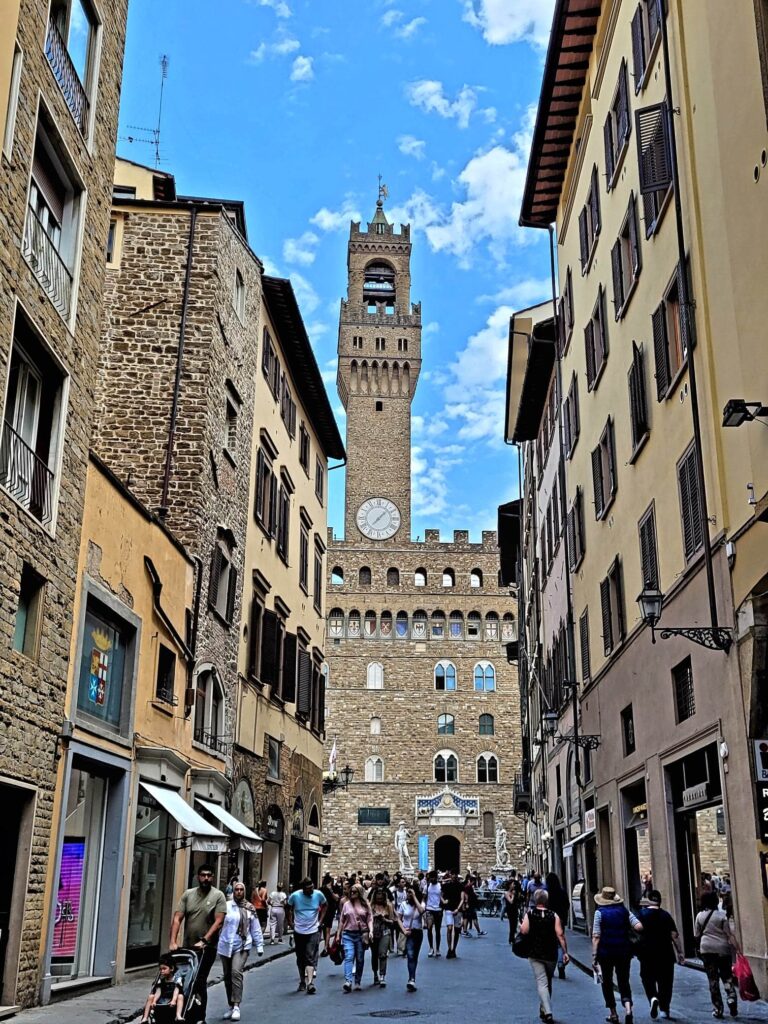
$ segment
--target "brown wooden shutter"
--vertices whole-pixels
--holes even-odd
[[[600,594],[602,621],[604,649],[604,653],[608,656],[613,648],[613,633],[611,617],[610,579],[607,577],[600,582]]]
[[[230,623],[233,621],[237,594],[237,583],[238,573],[236,568],[230,563],[228,587],[227,602],[225,619]]]
[[[597,237],[600,233],[601,227],[601,219],[598,170],[595,164],[592,171],[590,198],[590,202],[592,221],[592,233],[593,237]]]
[[[580,260],[582,273],[586,272],[585,271],[589,256],[590,247],[587,228],[587,208],[586,204],[579,215],[579,231],[580,253]]]
[[[658,401],[662,401],[668,392],[670,381],[670,372],[667,341],[665,310],[665,305],[663,301],[652,314],[652,328],[654,348],[656,384]]]
[[[698,476],[694,448],[692,447],[680,463],[678,469],[680,493],[681,514],[685,556],[687,560],[703,545],[703,537],[701,519],[700,490],[698,484]]]
[[[300,648],[298,654],[298,684],[296,708],[297,715],[308,717],[312,709],[312,664],[310,654],[305,650]]]
[[[573,572],[578,562],[576,547],[575,505],[572,505],[567,514],[567,537],[569,560],[569,567]]]
[[[633,279],[638,277],[642,264],[642,260],[638,229],[637,201],[634,192],[631,192],[628,216],[629,237],[629,241],[632,263],[632,273]]]
[[[672,181],[671,157],[666,122],[666,104],[662,102],[635,111],[638,142],[638,156],[640,183],[640,192],[645,193],[667,190]]]
[[[278,505],[278,489],[277,478],[273,471],[268,472],[269,482],[269,532],[272,537],[276,537],[278,528],[278,517],[277,513]]]
[[[624,303],[623,286],[621,245],[621,239],[617,239],[611,250],[611,258],[613,285],[613,301],[614,305],[615,319],[619,319],[621,309]]]
[[[635,92],[639,93],[645,70],[645,56],[643,14],[641,5],[638,5],[631,22],[631,29],[634,79]]]
[[[643,215],[645,223],[645,237],[648,238],[653,234],[657,216],[657,193],[649,193],[641,194],[643,206]]]
[[[566,457],[570,453],[572,445],[571,426],[571,414],[570,410],[571,398],[570,392],[563,404],[562,418],[563,426],[564,442]]]
[[[600,331],[601,357],[601,365],[607,356],[609,349],[609,345],[606,310],[606,292],[604,286],[600,285],[598,296],[598,319]]]
[[[609,112],[604,124],[604,145],[607,185],[607,190],[610,191],[612,186],[612,180],[615,168],[614,157],[613,124],[612,114]]]
[[[277,616],[274,611],[264,610],[262,618],[262,634],[260,679],[262,683],[274,685],[278,679],[277,664],[277,647],[278,643]]]
[[[325,698],[326,678],[324,674],[320,673],[318,689],[318,700],[317,715],[318,731],[323,734],[325,730]]]
[[[566,301],[567,323],[567,330],[569,334],[572,329],[574,322],[573,291],[572,272],[569,265],[566,275]]]
[[[628,72],[626,59],[623,59],[621,64],[618,87],[619,91],[619,98],[617,124],[617,148],[621,148],[627,141],[631,133],[631,123],[629,107],[627,77]]]
[[[590,391],[594,384],[596,375],[594,340],[594,323],[591,318],[584,329],[585,341],[585,353],[588,387]]]
[[[611,496],[615,495],[617,488],[617,471],[615,445],[615,436],[613,420],[609,417],[606,430],[606,442],[608,458],[610,482],[610,492]]]
[[[297,653],[297,638],[295,634],[287,632],[284,637],[283,650],[283,667],[281,696],[285,703],[295,703],[296,697]]]
[[[254,678],[258,677],[259,671],[259,656],[260,650],[259,646],[261,638],[261,618],[262,606],[255,596],[252,600],[249,623],[248,647],[247,660],[247,672],[249,677]]]
[[[209,605],[212,607],[217,607],[220,580],[223,563],[223,553],[217,543],[213,550],[211,562],[209,584]]]
[[[657,3],[653,0],[647,3],[648,21],[648,50],[652,49],[656,36],[660,26],[659,21]],[[665,10],[667,5],[665,4]]]
[[[591,677],[590,654],[589,629],[588,612],[586,609],[579,620],[581,660],[582,678],[583,682],[587,682]]]
[[[604,510],[604,505],[602,465],[601,449],[599,444],[591,453],[594,494],[595,516],[599,520]]]
[[[639,530],[643,586],[649,585],[654,588],[659,588],[658,559],[655,526],[655,516],[652,509],[640,523]]]
[[[695,347],[696,341],[693,296],[690,261],[686,259],[685,267],[688,302],[688,306],[685,310],[682,303],[683,290],[681,286],[682,273],[680,264],[678,264],[677,273],[681,336],[683,344],[684,355],[686,359],[691,350]]]
[[[574,440],[574,445],[580,434],[580,418],[578,392],[578,380],[574,374],[571,385],[572,399],[572,407],[573,425],[572,432]]]
[[[575,532],[579,561],[584,554],[585,550],[584,515],[583,504],[583,492],[581,487],[577,487],[574,503],[575,513]]]
[[[260,448],[257,455],[256,482],[254,506],[254,514],[257,519],[263,519],[265,475],[265,457],[262,449]]]
[[[626,632],[626,628],[623,587],[623,576],[621,560],[617,557],[614,563],[610,574],[612,579],[613,593],[616,608],[617,624],[617,641],[622,640],[625,636]]]

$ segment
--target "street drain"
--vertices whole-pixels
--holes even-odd
[[[396,1009],[391,1010],[386,1010],[370,1012],[368,1016],[375,1018],[386,1018],[388,1019],[414,1017],[420,1015],[418,1011],[414,1010]]]

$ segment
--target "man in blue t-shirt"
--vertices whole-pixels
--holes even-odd
[[[289,926],[293,927],[295,952],[300,981],[298,991],[305,991],[309,994],[315,994],[316,988],[314,980],[318,958],[320,934],[320,924],[327,902],[322,892],[315,891],[312,879],[307,877],[302,880],[300,889],[293,892],[286,902],[286,910]]]

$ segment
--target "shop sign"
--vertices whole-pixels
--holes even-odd
[[[768,843],[768,784],[758,784],[756,787],[758,810],[758,818],[760,834],[760,838],[763,843]]]
[[[584,816],[584,831],[593,831],[596,827],[596,811],[593,807],[592,809],[586,810]]]
[[[632,807],[632,812],[633,816],[638,815],[647,816],[647,803],[642,803]]]
[[[755,778],[757,782],[768,782],[768,739],[753,740],[755,773]]]
[[[584,884],[583,882],[577,882],[572,889],[571,904],[574,919],[580,921],[585,921],[585,915],[582,903]]]
[[[274,842],[281,842],[283,838],[284,828],[284,824],[282,816],[278,809],[273,805],[267,811],[264,832],[267,839]]]
[[[683,807],[690,807],[707,801],[708,797],[708,782],[702,782],[695,786],[684,789],[682,795],[683,803]]]

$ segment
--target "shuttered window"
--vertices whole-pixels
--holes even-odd
[[[308,719],[312,710],[312,662],[309,654],[304,648],[300,648],[298,654],[298,680],[296,710],[296,715]]]
[[[645,378],[644,352],[633,340],[633,347],[632,362],[628,377],[629,388],[630,420],[633,455],[637,452],[641,443],[650,431],[647,404]]]
[[[613,187],[631,132],[631,121],[629,107],[627,73],[627,61],[622,59],[617,85],[608,115],[604,124],[604,143],[607,185],[609,191]]]
[[[639,167],[640,189],[642,194],[664,191],[672,185],[672,171],[671,152],[667,124],[667,105],[665,101],[637,110],[635,114],[637,133],[637,146]]]
[[[322,615],[323,576],[323,553],[317,542],[317,537],[316,540],[314,554],[314,570],[313,593],[313,606],[318,613]]]
[[[598,171],[595,164],[592,170],[589,191],[586,198],[585,204],[579,216],[580,252],[581,274],[587,274],[601,226],[601,218]]]
[[[593,390],[596,386],[601,375],[608,355],[608,341],[605,311],[605,292],[602,284],[598,290],[598,297],[589,322],[585,328],[585,349],[588,389]]]
[[[570,458],[573,452],[580,433],[580,417],[578,395],[578,380],[574,372],[572,376],[568,393],[563,408],[563,420],[566,457]]]
[[[279,695],[285,703],[296,703],[297,651],[297,636],[287,631],[284,635],[283,650],[283,670]]]
[[[277,540],[276,545],[277,553],[286,564],[288,564],[289,538],[290,524],[290,496],[288,491],[282,483],[279,489],[277,519]]]
[[[600,582],[600,594],[604,651],[607,656],[615,649],[624,637],[625,633],[625,621],[622,570],[621,563],[617,556],[612,565],[607,576]]]
[[[624,315],[641,269],[641,253],[638,232],[636,199],[633,191],[631,194],[625,218],[618,236],[611,251],[614,311],[616,320],[621,319]]]
[[[655,46],[659,31],[659,26],[657,0],[641,0],[632,18],[631,27],[634,87],[637,94],[646,84],[650,67],[650,58]]]
[[[264,611],[264,606],[259,596],[254,594],[251,606],[251,611],[249,625],[247,663],[247,673],[250,679],[260,680],[260,665],[262,634],[262,618]]]
[[[695,447],[691,445],[677,466],[684,553],[687,561],[703,546],[704,539],[702,516],[701,490],[699,486]]]
[[[654,348],[655,368],[658,401],[662,401],[669,393],[671,386],[685,362],[687,352],[686,337],[693,341],[693,322],[691,317],[686,318],[687,327],[683,321],[683,312],[680,302],[680,265],[678,265],[662,301],[651,315]]]
[[[237,571],[231,560],[231,550],[222,537],[218,538],[212,553],[209,583],[209,607],[215,611],[228,625],[233,621],[237,595]]]
[[[579,620],[579,635],[581,664],[582,680],[585,684],[591,677],[590,650],[590,641],[589,626],[588,609],[585,609]]]
[[[278,659],[278,645],[280,637],[278,629],[278,616],[272,610],[264,610],[262,618],[261,673],[261,682],[273,686],[279,681],[278,667],[280,663]]]
[[[612,501],[617,489],[616,465],[613,422],[609,417],[598,445],[592,452],[591,460],[592,464],[595,514],[596,519],[602,518]]]
[[[299,582],[303,591],[308,594],[309,550],[309,536],[306,527],[302,523],[300,531],[299,571]]]
[[[585,550],[583,507],[583,492],[579,486],[567,515],[567,522],[569,566],[572,571],[576,569],[584,556]]]
[[[574,323],[572,272],[570,266],[566,269],[565,281],[559,306],[559,322],[558,327],[560,338],[560,349],[562,355],[567,350],[572,335]]]
[[[641,569],[643,587],[649,586],[655,589],[660,589],[660,579],[659,575],[655,515],[655,510],[653,504],[643,516],[638,524],[640,549]]]

